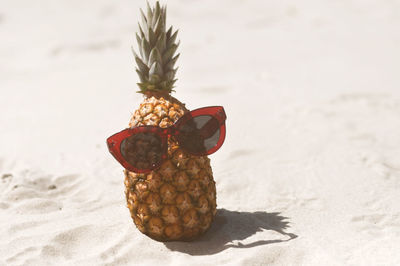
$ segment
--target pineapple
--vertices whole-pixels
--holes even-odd
[[[171,137],[168,141],[168,157],[159,168],[149,173],[139,174],[125,170],[125,190],[127,205],[134,223],[141,232],[158,241],[187,241],[195,239],[209,228],[216,213],[216,190],[209,158],[205,156],[201,157],[188,154],[180,148],[177,142]],[[136,71],[140,77],[139,89],[145,98],[130,120],[129,127],[147,125],[158,126],[164,128],[172,125],[183,115],[188,111],[185,105],[170,95],[175,82],[175,74],[177,70],[174,65],[180,55],[174,55],[179,44],[176,40],[177,30],[173,34],[172,26],[166,31],[166,7],[156,2],[155,7],[151,7],[147,3],[147,15],[141,9],[142,22],[136,35],[139,51],[139,55],[133,52],[137,66]]]

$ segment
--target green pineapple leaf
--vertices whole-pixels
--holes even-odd
[[[147,8],[146,13],[140,8],[141,24],[138,24],[138,31],[135,36],[139,51],[139,55],[134,52],[134,56],[137,67],[136,71],[141,82],[137,83],[141,93],[145,93],[149,91],[154,91],[171,93],[176,81],[175,76],[178,68],[174,68],[180,54],[175,55],[179,45],[177,41],[178,29],[174,33],[171,25],[166,32],[166,6],[161,6],[158,0],[152,8],[147,1]]]

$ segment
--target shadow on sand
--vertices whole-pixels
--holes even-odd
[[[192,255],[209,255],[218,253],[229,248],[249,248],[257,246],[289,241],[297,237],[297,235],[283,231],[288,228],[289,222],[284,221],[289,218],[278,215],[281,213],[253,212],[241,212],[231,211],[224,209],[218,209],[214,222],[208,232],[199,239],[193,242],[164,242],[165,246],[171,250],[186,253]],[[257,233],[266,230],[271,230],[283,235],[287,239],[271,239],[261,240],[247,244],[243,244],[240,242]]]

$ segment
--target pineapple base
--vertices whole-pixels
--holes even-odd
[[[191,176],[184,172],[178,170],[172,173],[173,166],[171,162],[166,162],[159,171],[165,174],[163,175],[154,171],[148,174],[137,174],[129,171],[125,171],[125,191],[127,203],[132,218],[137,228],[149,237],[158,241],[190,241],[194,240],[205,232],[210,227],[216,212],[216,192],[215,183],[205,169],[197,168],[198,172],[196,176]],[[166,171],[171,174],[165,175]],[[199,160],[207,160],[203,158]]]

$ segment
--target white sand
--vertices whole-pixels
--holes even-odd
[[[174,95],[191,109],[209,105],[223,105],[227,112],[227,139],[221,150],[211,156],[217,187],[218,214],[211,230],[199,241],[191,243],[160,243],[147,238],[135,228],[125,205],[122,169],[106,150],[105,138],[126,126],[130,116],[142,99],[135,91],[137,79],[130,50],[137,28],[138,8],[145,6],[143,1],[36,1],[1,1],[0,17],[0,265],[400,265],[400,1],[367,0],[331,1],[243,1],[236,0],[168,1],[168,22],[179,28],[181,41],[177,91]]]

